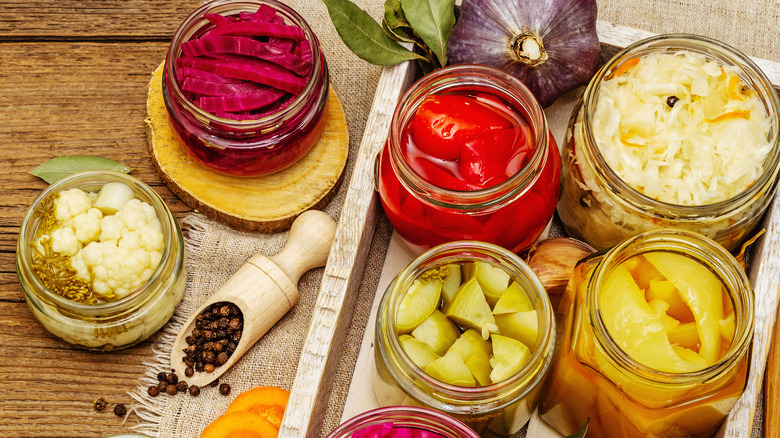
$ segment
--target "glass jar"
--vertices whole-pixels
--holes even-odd
[[[373,387],[376,399],[381,405],[418,405],[441,411],[462,421],[482,436],[505,436],[515,433],[527,422],[538,403],[540,389],[552,359],[555,346],[555,322],[551,304],[539,278],[517,255],[493,244],[474,241],[456,241],[437,246],[422,254],[397,275],[385,292],[379,304],[375,329],[375,374]],[[472,261],[484,261],[500,267],[525,291],[538,318],[538,335],[529,360],[517,373],[506,379],[490,385],[470,387],[451,385],[431,377],[414,363],[401,347],[396,322],[396,313],[404,294],[422,273],[448,264]]]
[[[396,230],[411,244],[426,249],[436,245],[455,240],[478,240],[493,243],[516,252],[529,248],[542,232],[553,215],[559,194],[561,165],[558,148],[549,131],[544,113],[528,89],[514,77],[500,70],[485,66],[469,65],[457,65],[443,68],[426,75],[412,86],[399,101],[392,119],[388,139],[378,159],[378,190],[385,213]],[[464,191],[446,189],[429,182],[414,170],[402,149],[402,138],[423,101],[430,95],[445,93],[484,93],[502,102],[529,125],[530,131],[528,142],[534,151],[526,163],[505,181],[483,189]]]
[[[255,176],[268,174],[287,167],[305,155],[317,142],[323,132],[326,120],[325,111],[329,90],[329,81],[327,65],[317,37],[303,18],[293,9],[275,0],[216,0],[203,5],[186,18],[175,33],[166,57],[163,81],[163,95],[171,124],[181,140],[180,144],[190,157],[199,163],[217,172],[235,176]],[[201,35],[213,27],[203,14],[217,14],[225,16],[236,16],[242,12],[256,12],[261,5],[272,6],[286,23],[302,29],[311,48],[312,64],[309,81],[300,93],[289,105],[274,113],[256,119],[236,120],[217,116],[198,107],[187,96],[177,79],[176,59],[182,55],[182,44]]]
[[[447,438],[478,438],[478,435],[460,421],[441,413],[427,408],[407,406],[394,406],[390,407],[380,408],[365,412],[350,419],[343,423],[329,434],[328,438],[351,438],[354,432],[369,427],[390,423],[395,427],[405,428],[437,434]]]
[[[41,324],[53,335],[69,343],[92,350],[107,351],[128,347],[144,340],[161,328],[169,319],[184,293],[186,278],[184,244],[180,226],[160,196],[146,184],[131,176],[117,172],[100,170],[79,172],[63,178],[52,184],[35,199],[25,215],[17,244],[16,261],[18,278],[30,309]],[[33,270],[34,247],[42,221],[45,204],[52,201],[60,192],[74,188],[96,193],[105,184],[111,182],[121,182],[132,188],[135,198],[151,205],[160,222],[164,245],[160,261],[148,280],[128,295],[115,301],[89,304],[69,300],[47,288]]]
[[[769,80],[751,59],[725,44],[704,37],[691,35],[661,35],[637,42],[615,55],[592,79],[574,110],[566,136],[563,154],[565,177],[558,212],[567,234],[587,242],[598,249],[606,249],[627,238],[648,230],[662,227],[684,229],[701,233],[732,250],[742,243],[759,221],[777,188],[778,172],[780,168],[780,102]],[[622,70],[643,56],[653,53],[677,53],[682,51],[701,54],[708,59],[715,60],[736,73],[744,84],[755,93],[770,119],[769,142],[772,148],[763,164],[762,172],[752,185],[737,195],[723,201],[704,205],[678,205],[659,201],[645,195],[627,183],[608,165],[597,144],[593,129],[595,113],[603,82],[611,75]]]
[[[627,438],[672,436],[691,437],[709,437],[714,434],[744,390],[750,361],[749,354],[754,324],[754,302],[753,293],[745,274],[736,261],[723,247],[697,233],[668,229],[650,231],[625,241],[607,252],[595,254],[577,264],[559,308],[559,316],[563,318],[562,335],[543,394],[539,410],[542,420],[564,435],[576,432],[590,417],[587,436],[592,438],[620,436]],[[633,256],[664,252],[682,256],[709,271],[720,281],[722,290],[700,302],[705,305],[721,301],[733,309],[733,337],[730,343],[720,342],[721,354],[712,364],[703,368],[693,367],[683,372],[659,371],[660,366],[648,367],[627,352],[608,328],[609,320],[603,313],[609,302],[599,299],[606,290],[607,281]],[[655,346],[643,344],[643,350],[657,352]],[[634,332],[633,339],[646,339],[649,335],[639,336]],[[707,350],[700,338],[700,348]],[[678,272],[685,273],[681,263]],[[618,336],[631,336],[626,331]],[[653,306],[646,302],[648,312]]]

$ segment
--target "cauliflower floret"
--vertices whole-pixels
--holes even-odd
[[[101,229],[101,220],[103,216],[102,212],[96,208],[91,208],[72,219],[72,226],[78,239],[82,244],[86,244],[99,238]]]
[[[106,297],[119,298],[127,296],[148,280],[161,260],[164,243],[161,224],[152,206],[137,199],[129,200],[116,214],[104,216],[99,209],[92,207],[93,197],[78,189],[72,189],[61,193],[56,202],[56,215],[59,227],[51,233],[53,250],[71,257],[71,264],[79,276],[91,282],[93,291]]]
[[[51,235],[52,250],[56,252],[70,257],[78,253],[82,246],[73,229],[69,227],[62,227],[53,231]]]
[[[87,194],[83,190],[76,188],[62,191],[54,202],[55,206],[55,217],[58,222],[66,224],[72,219],[80,214],[84,213],[92,207],[92,202]]]

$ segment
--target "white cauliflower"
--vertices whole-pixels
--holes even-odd
[[[121,298],[128,295],[149,279],[161,260],[164,243],[161,223],[150,205],[137,199],[128,200],[115,214],[104,216],[99,209],[92,207],[93,198],[77,188],[62,192],[55,204],[58,227],[51,234],[53,251],[72,257],[70,262],[79,276],[91,282],[93,291],[109,298]]]

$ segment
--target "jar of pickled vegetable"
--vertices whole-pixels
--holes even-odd
[[[606,249],[629,237],[657,227],[686,229],[704,234],[731,250],[743,242],[757,224],[776,190],[780,163],[780,102],[768,79],[751,59],[725,44],[704,37],[689,35],[661,35],[635,43],[616,55],[594,76],[574,110],[563,151],[565,181],[558,212],[567,232],[599,249]]]
[[[525,424],[538,403],[539,393],[555,348],[555,322],[550,301],[538,277],[516,254],[492,244],[473,241],[457,241],[438,246],[424,253],[398,274],[384,294],[379,304],[375,329],[375,377],[373,386],[377,401],[382,405],[420,405],[446,413],[462,421],[482,436],[506,436],[516,432]]]
[[[387,438],[400,437],[453,438],[478,438],[477,434],[461,422],[442,413],[427,408],[408,406],[392,406],[368,411],[352,418],[343,423],[329,434],[327,438],[359,438],[380,437]]]
[[[204,5],[187,17],[175,33],[166,57],[163,82],[163,94],[171,125],[180,138],[182,147],[193,160],[217,172],[237,176],[257,176],[271,173],[287,167],[305,155],[318,141],[323,131],[326,120],[324,113],[329,91],[328,68],[317,37],[303,18],[290,7],[274,0],[215,0]]]
[[[606,253],[598,253],[580,262],[575,269],[559,308],[563,321],[562,336],[538,410],[543,421],[565,435],[576,432],[589,418],[588,437],[712,437],[744,390],[749,367],[749,354],[754,324],[754,298],[749,282],[736,260],[720,245],[697,233],[668,229],[650,231],[623,242]]]
[[[529,248],[543,231],[553,214],[558,198],[561,168],[558,147],[549,132],[544,113],[528,89],[514,77],[491,67],[472,65],[457,65],[443,68],[425,76],[413,85],[399,101],[392,119],[389,136],[378,162],[378,189],[384,210],[395,229],[410,243],[425,249],[450,241],[468,239],[490,242],[517,252]]]
[[[111,171],[84,171],[67,176],[52,184],[35,199],[25,215],[17,244],[16,263],[18,278],[28,304],[33,314],[50,333],[66,342],[91,350],[107,351],[128,347],[144,340],[161,328],[170,318],[185,292],[186,273],[183,236],[178,222],[158,194],[147,185],[131,176]]]

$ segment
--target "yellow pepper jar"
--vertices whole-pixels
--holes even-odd
[[[749,367],[749,352],[754,326],[754,297],[746,275],[734,258],[721,246],[699,234],[685,231],[665,229],[647,232],[625,241],[608,251],[582,260],[575,269],[559,308],[563,320],[562,339],[556,352],[539,409],[541,419],[564,435],[575,433],[589,418],[588,437],[709,437],[713,435],[743,392]]]

